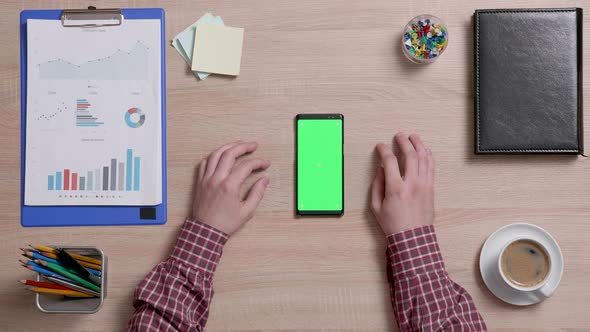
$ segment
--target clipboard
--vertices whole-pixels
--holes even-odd
[[[20,55],[21,73],[21,225],[25,227],[70,226],[131,225],[149,225],[166,223],[167,217],[166,138],[166,103],[165,14],[162,8],[129,9],[98,9],[89,6],[87,10],[22,10],[20,16],[20,33],[21,51]],[[161,118],[162,146],[162,203],[154,206],[30,206],[24,205],[25,199],[26,124],[27,88],[27,19],[61,20],[64,27],[85,27],[110,26],[124,24],[124,20],[143,19],[153,19],[160,20],[161,58],[161,106],[162,114]]]

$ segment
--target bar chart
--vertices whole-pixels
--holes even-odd
[[[100,126],[104,124],[104,122],[100,122],[97,117],[92,114],[89,109],[91,105],[87,99],[79,98],[76,101],[76,127],[96,127]]]
[[[141,187],[141,157],[134,155],[133,149],[127,149],[125,157],[122,159],[112,158],[105,164],[91,170],[77,171],[70,168],[65,168],[47,175],[47,190],[52,191],[120,191],[140,191]]]

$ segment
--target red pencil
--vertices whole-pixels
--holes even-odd
[[[20,280],[20,282],[26,285],[55,289],[66,290],[71,290],[73,289],[63,286],[49,283],[33,281],[31,280]]]

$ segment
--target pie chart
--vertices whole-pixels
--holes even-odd
[[[145,120],[145,115],[142,111],[142,110],[136,107],[131,108],[126,111],[125,115],[125,121],[127,125],[131,128],[138,128],[142,126],[144,124]]]

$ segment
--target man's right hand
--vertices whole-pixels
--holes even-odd
[[[377,169],[376,175],[372,184],[371,197],[372,210],[384,233],[389,235],[427,225],[432,225],[434,218],[434,161],[430,149],[426,148],[418,135],[414,134],[408,136],[402,133],[397,133],[393,139],[399,148],[396,156],[391,148],[381,142],[376,148],[381,162]]]
[[[268,177],[261,177],[250,187],[244,200],[240,194],[240,188],[243,183],[253,172],[266,169],[270,166],[270,162],[262,159],[245,160],[236,164],[237,159],[244,155],[254,152],[259,145],[255,142],[234,142],[223,146],[212,153],[199,163],[193,206],[193,219],[213,227],[229,235],[233,234],[237,230],[245,223],[252,218],[257,207],[270,181]]]

